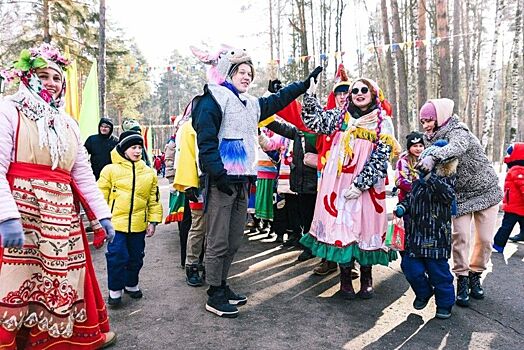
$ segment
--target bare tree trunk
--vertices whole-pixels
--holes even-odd
[[[474,134],[480,137],[479,123],[480,119],[480,91],[482,84],[482,77],[480,73],[480,55],[482,43],[482,29],[483,11],[482,0],[477,0],[474,8],[473,15],[475,25],[474,30],[475,45],[472,53],[471,68],[471,94],[472,126],[472,130]]]
[[[327,66],[327,60],[326,49],[327,45],[326,41],[327,27],[327,9],[326,0],[322,0],[320,7],[320,40],[319,44],[320,48],[320,52],[323,54],[320,58],[320,63],[325,69]],[[326,74],[320,74],[319,89],[322,94],[327,93]]]
[[[472,128],[472,112],[471,107],[472,103],[471,94],[471,87],[472,81],[471,70],[472,66],[470,58],[471,57],[470,52],[469,19],[469,14],[470,0],[468,0],[464,3],[465,5],[465,11],[461,11],[462,21],[462,32],[466,34],[462,37],[464,50],[463,51],[464,66],[466,85],[467,88],[466,93],[466,100],[464,104],[463,113],[466,123],[471,131]]]
[[[409,38],[407,47],[407,51],[409,60],[409,77],[408,81],[409,111],[410,115],[409,122],[409,129],[410,131],[418,128],[418,113],[417,98],[418,100],[417,91],[417,68],[415,63],[416,49],[415,45],[417,32],[417,24],[416,11],[418,11],[417,0],[409,0],[409,19],[408,23],[409,29]]]
[[[418,108],[419,110],[427,100],[427,67],[426,46],[423,41],[426,39],[426,0],[418,0],[418,37],[419,41],[418,48],[418,70],[417,75],[418,89],[417,100]]]
[[[307,31],[305,17],[305,0],[295,0],[296,7],[298,14],[298,23],[295,23],[295,21],[290,21],[292,26],[293,26],[298,34],[300,43],[300,56],[303,57],[308,55]],[[307,77],[309,70],[308,66],[307,59],[304,59],[303,63],[302,72],[303,77]]]
[[[273,63],[274,57],[274,47],[273,28],[273,7],[272,0],[269,0],[268,7],[269,5],[269,28],[270,48],[270,58],[272,63]]]
[[[282,15],[281,0],[277,0],[277,7],[278,11],[277,22],[277,34],[278,32],[277,39],[277,57],[280,61],[282,59],[281,54],[281,19]]]
[[[43,9],[42,8],[43,24],[43,40],[46,44],[51,42],[50,27],[50,23],[49,4],[49,0],[43,0],[43,5],[42,3]]]
[[[312,0],[309,2],[309,6],[311,18],[311,32],[312,54],[313,52],[312,59],[313,67],[317,66],[316,65],[316,51],[317,53],[315,46],[315,27],[313,2]]]
[[[370,29],[369,27],[373,47],[374,49],[374,53],[379,69],[379,73],[381,77],[384,77],[384,73],[383,66],[381,58],[381,55],[379,54],[377,49],[378,45],[377,38],[377,29],[380,30],[380,24],[377,20],[376,24],[377,28],[376,29],[374,25],[370,25]],[[366,11],[367,17],[370,18],[369,13],[368,6],[367,8],[366,2],[362,2]]]
[[[511,143],[516,141],[517,130],[518,128],[519,103],[522,103],[522,98],[519,94],[519,81],[521,80],[521,76],[519,73],[519,62],[522,56],[522,50],[520,44],[520,38],[522,30],[522,6],[523,0],[517,0],[517,8],[515,14],[515,34],[513,42],[512,55],[511,78],[511,126],[509,132],[509,142]]]
[[[387,84],[387,95],[392,103],[393,107],[392,117],[396,118],[398,115],[398,103],[396,85],[396,73],[394,67],[394,62],[390,50],[386,49],[385,52],[386,62],[387,70],[386,68]],[[384,45],[390,45],[391,42],[390,37],[387,4],[387,0],[381,0],[381,12],[383,35]],[[394,123],[395,131],[398,136],[398,127],[397,123]]]
[[[105,33],[106,25],[106,0],[100,0],[99,13],[99,47],[98,68],[99,102],[99,112],[100,118],[105,117],[106,113],[106,57],[106,37]]]
[[[447,0],[436,0],[437,22],[437,32],[439,40],[439,61],[440,69],[441,91],[441,97],[452,98],[451,86],[452,84],[451,77],[450,52],[449,45],[449,40],[448,36],[449,34],[447,12]]]
[[[341,16],[338,15],[341,11],[342,4],[342,0],[337,0],[337,4],[335,22],[335,52],[339,52],[340,47],[341,25]],[[338,58],[336,53],[335,56],[335,67],[338,67]]]
[[[404,56],[403,51],[404,50],[397,46],[394,53],[397,65],[398,80],[399,88],[398,109],[399,131],[399,139],[403,139],[408,134],[409,130],[408,120],[409,116],[408,106],[407,85],[407,79],[405,59]],[[398,4],[398,0],[391,0],[391,5],[393,25],[393,40],[397,43],[402,43],[404,42],[401,31]]]
[[[454,0],[453,7],[453,36],[452,63],[451,79],[452,83],[451,96],[455,103],[454,108],[454,112],[458,112],[460,109],[460,41],[461,26],[460,22],[461,14],[461,0]]]
[[[483,128],[481,141],[485,151],[489,159],[493,159],[493,150],[492,145],[493,129],[496,85],[497,47],[499,36],[499,31],[502,20],[502,17],[504,5],[504,0],[497,0],[496,7],[496,14],[492,50],[490,64],[490,68],[488,77],[486,103]]]

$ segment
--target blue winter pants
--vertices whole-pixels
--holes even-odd
[[[505,211],[501,225],[496,234],[494,238],[494,243],[501,247],[505,247],[509,237],[516,223],[518,222],[520,227],[520,234],[523,235],[524,233],[524,216],[512,213],[506,212]]]
[[[107,245],[106,259],[107,263],[108,281],[108,286],[109,290],[117,291],[125,288],[123,287],[133,287],[138,285],[139,279],[139,272],[143,265],[143,259],[145,255],[144,251],[145,247],[145,232],[137,233],[125,233],[117,231],[113,241]]]
[[[454,305],[455,299],[455,295],[453,283],[453,279],[447,259],[417,258],[408,256],[408,254],[404,254],[402,258],[401,267],[406,278],[414,291],[417,298],[422,299],[428,299],[434,294],[437,307],[449,309]]]

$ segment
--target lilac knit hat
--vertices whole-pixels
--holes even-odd
[[[429,120],[437,120],[437,114],[436,109],[433,103],[429,102],[426,102],[421,108],[420,110],[419,117],[422,121],[422,119]]]

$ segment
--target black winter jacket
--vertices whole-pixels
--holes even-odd
[[[278,121],[274,121],[265,126],[269,129],[280,135],[292,140],[293,140],[293,160],[291,165],[290,178],[290,189],[294,192],[301,194],[317,194],[317,180],[318,182],[317,167],[314,168],[304,165],[304,154],[308,152],[317,154],[317,148],[305,139],[302,143],[303,133],[294,126],[288,123],[283,123]]]
[[[90,155],[90,161],[94,176],[98,180],[100,176],[100,173],[104,166],[111,163],[111,152],[118,143],[118,138],[112,134],[113,132],[113,124],[110,119],[105,118],[101,118],[98,127],[98,134],[89,136],[85,142],[85,147]],[[105,135],[100,134],[100,125],[103,123],[110,125],[111,127],[109,134]]]
[[[443,176],[434,171],[425,180],[424,177],[414,181],[412,190],[403,201],[398,203],[406,209],[406,216],[403,216],[410,221],[405,223],[406,234],[405,241],[405,253],[412,257],[422,258],[445,259],[449,259],[451,254],[451,233],[452,207],[456,205],[456,200],[454,187],[456,180],[456,174],[454,173]]]
[[[208,86],[206,83],[203,95],[194,98],[192,108],[192,125],[197,134],[197,141],[199,152],[199,160],[202,171],[210,176],[210,181],[215,181],[219,178],[227,174],[219,152],[219,143],[218,134],[221,126],[222,118],[222,111],[218,103],[209,90]],[[262,97],[258,98],[260,109],[259,121],[263,121],[277,112],[282,109],[306,91],[305,83],[301,82],[295,82],[283,88],[279,92],[266,97]],[[247,182],[248,176],[234,176],[228,175],[230,183]]]

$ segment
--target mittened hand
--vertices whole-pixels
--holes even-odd
[[[194,203],[198,202],[198,189],[194,187],[190,187],[185,190],[185,194],[189,201],[194,202]]]
[[[405,213],[405,208],[404,206],[399,204],[400,205],[397,205],[393,213],[394,213],[396,217],[401,218]]]
[[[417,163],[416,168],[426,173],[429,173],[434,168],[435,164],[435,159],[430,155],[424,158]]]
[[[13,247],[14,248],[21,248],[24,243],[24,233],[21,221],[20,219],[10,219],[0,223],[0,246],[7,248]]]
[[[228,181],[227,175],[223,175],[216,180],[216,186],[218,190],[230,196],[233,195],[233,191],[230,186],[229,179]]]
[[[353,200],[359,198],[362,193],[363,192],[359,189],[353,184],[352,184],[350,188],[345,190],[343,193],[343,197],[344,196],[346,200]]]
[[[315,82],[314,78],[311,78],[310,81],[310,85],[306,92],[307,94],[311,96],[315,95],[317,87],[317,83]]]
[[[269,80],[268,87],[268,91],[272,93],[275,93],[279,91],[282,87],[282,83],[280,80],[276,79],[274,80]]]
[[[311,80],[313,77],[315,84],[318,80],[318,75],[323,71],[323,67],[322,66],[318,66],[311,72],[304,82],[306,89],[309,89],[311,81]]]
[[[116,234],[113,226],[111,220],[106,218],[107,219],[102,219],[99,221],[101,226],[102,226],[106,233],[106,240],[110,243],[112,243],[114,238],[115,238],[115,234]]]

